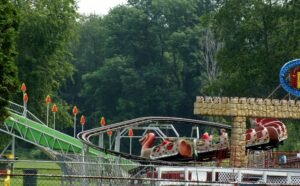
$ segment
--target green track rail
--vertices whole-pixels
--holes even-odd
[[[54,151],[67,156],[71,154],[83,155],[83,149],[85,148],[82,142],[75,138],[48,127],[45,125],[34,121],[24,117],[18,114],[10,112],[10,116],[4,122],[6,129],[6,133],[16,135],[35,145],[40,146],[49,151]],[[117,158],[110,154],[105,154],[107,153],[92,148],[88,148],[84,155],[95,157],[100,157],[106,159],[112,159]],[[129,164],[133,165],[137,163],[125,158],[120,158],[119,161],[123,164]],[[132,165],[127,168],[132,168]],[[4,131],[3,129],[0,130]]]
[[[67,153],[74,153],[78,154],[82,153],[84,147],[82,143],[77,139],[65,134],[41,124],[14,113],[10,113],[10,117],[7,118],[4,122],[5,124],[16,132],[21,136],[26,139],[35,144],[36,143],[41,146],[48,148],[55,151]],[[100,155],[109,158],[109,156],[102,152],[100,152],[94,149],[88,149],[88,155],[92,155],[96,156]]]
[[[137,164],[129,159],[121,158],[97,149],[89,147],[76,138],[73,137],[51,128],[46,125],[29,111],[22,106],[15,103],[9,101],[9,105],[8,108],[10,116],[4,120],[4,121],[0,126],[0,132],[2,132],[11,135],[35,145],[47,151],[51,154],[54,154],[67,157],[71,157],[75,155],[84,156],[91,158],[100,158],[108,160],[117,160],[119,163],[126,164],[136,165]],[[26,113],[27,117],[24,117],[24,112]]]

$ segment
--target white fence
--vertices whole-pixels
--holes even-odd
[[[300,185],[300,169],[257,169],[231,168],[188,166],[164,166],[148,165],[126,164],[121,164],[115,161],[110,162],[96,161],[87,161],[83,162],[69,161],[34,161],[30,160],[24,161],[20,160],[16,161],[0,160],[0,164],[8,166],[8,170],[13,168],[9,166],[14,164],[11,177],[12,182],[21,182],[20,180],[27,176],[23,174],[28,168],[35,169],[36,173],[37,181],[48,183],[52,176],[56,186],[59,182],[62,185],[76,185],[78,182],[81,186],[83,181],[89,183],[85,185],[100,185],[104,183],[114,185],[151,185],[155,186],[168,185],[225,185],[248,184],[288,185]],[[2,176],[7,176],[5,172],[4,173]]]
[[[176,173],[181,175],[185,181],[185,185],[193,185],[201,183],[221,183],[225,184],[236,183],[245,183],[274,184],[296,185],[300,185],[300,169],[252,169],[230,168],[202,167],[156,167],[157,173],[157,179],[163,179],[166,177]],[[158,185],[169,185],[168,181],[161,181]],[[182,186],[182,182],[178,182],[177,184]]]

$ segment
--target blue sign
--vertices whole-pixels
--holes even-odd
[[[292,87],[290,84],[291,79],[289,79],[289,74],[290,76],[291,71],[297,67],[300,67],[300,59],[296,59],[291,61],[290,61],[284,65],[283,66],[280,71],[279,76],[280,83],[284,90],[285,90],[289,93],[295,96],[296,96],[300,97],[300,90],[296,87]],[[297,77],[297,74],[295,74],[295,77]]]

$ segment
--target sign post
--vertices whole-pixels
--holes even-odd
[[[24,93],[23,96],[23,101],[24,107],[23,116],[26,117],[27,117],[27,103],[29,98],[27,93]]]
[[[73,137],[76,138],[76,115],[78,114],[78,110],[76,106],[74,106],[72,112],[73,112],[74,120],[74,133]]]
[[[25,83],[22,83],[21,88],[21,90],[23,94],[23,108],[24,106],[23,116],[26,117],[27,115],[27,109],[28,95],[26,93],[26,88],[27,90]]]
[[[49,95],[48,94],[45,100],[47,106],[47,110],[46,123],[48,127],[49,119],[49,109],[51,101],[51,99]]]
[[[110,131],[107,131],[107,135],[109,136],[109,150],[111,150],[111,144],[112,146],[111,142],[112,130],[108,130]]]
[[[52,110],[54,119],[54,123],[53,127],[55,130],[55,117],[56,113],[58,110],[58,109],[55,103],[52,107]]]
[[[128,136],[130,137],[130,151],[129,153],[131,156],[132,152],[132,138],[134,134],[133,135],[133,130],[131,127],[128,132]]]
[[[104,144],[104,142],[103,144],[104,138],[103,133],[100,133],[99,136],[99,147],[102,148],[103,148]],[[105,126],[105,121],[104,117],[101,117],[100,124],[102,127]]]
[[[85,118],[83,114],[80,119],[80,121],[82,128],[82,133],[84,130]]]

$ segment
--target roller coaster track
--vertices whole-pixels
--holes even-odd
[[[20,139],[35,145],[47,153],[55,157],[63,156],[65,157],[69,156],[72,157],[72,154],[82,155],[82,154],[100,157],[107,159],[118,158],[123,162],[129,163],[132,162],[149,164],[150,163],[171,165],[170,162],[155,160],[148,160],[139,156],[129,154],[106,149],[98,146],[91,142],[91,138],[108,131],[116,131],[125,128],[138,126],[144,124],[167,122],[185,124],[192,124],[208,126],[219,128],[231,129],[231,126],[214,122],[172,117],[143,117],[116,123],[97,128],[92,129],[82,132],[77,135],[78,139],[72,137],[66,134],[60,132],[49,127],[29,111],[21,105],[9,101],[9,105],[7,108],[10,115],[7,119],[5,119],[0,128],[0,132],[2,132]],[[180,164],[180,162],[173,162],[172,164]],[[26,110],[26,116],[23,115]]]
[[[32,113],[26,109],[21,105],[8,101],[9,104],[7,108],[10,116],[3,121],[0,126],[0,132],[2,132],[32,144],[38,147],[49,155],[53,159],[64,156],[66,158],[73,157],[69,159],[73,159],[74,155],[82,155],[83,150],[84,146],[79,140],[61,132],[56,130],[49,127]],[[86,155],[96,156],[100,156],[104,158],[111,158],[103,153],[94,149],[89,149],[86,153]],[[26,111],[26,117],[25,113]]]
[[[212,122],[182,118],[172,117],[158,117],[153,116],[149,117],[143,117],[125,121],[112,124],[84,131],[78,134],[77,137],[80,140],[88,146],[100,151],[102,151],[112,155],[122,157],[134,161],[145,164],[166,164],[168,165],[175,164],[177,165],[183,163],[181,162],[168,162],[160,160],[151,160],[140,157],[141,156],[132,155],[123,152],[119,152],[102,148],[92,142],[91,143],[91,138],[94,137],[99,136],[99,134],[102,134],[109,131],[117,131],[121,129],[126,128],[135,127],[143,124],[152,123],[168,122],[173,123],[184,123],[208,126],[212,127],[217,128],[231,129],[231,127],[232,126],[223,124]],[[189,162],[192,163],[196,163],[194,162]]]

